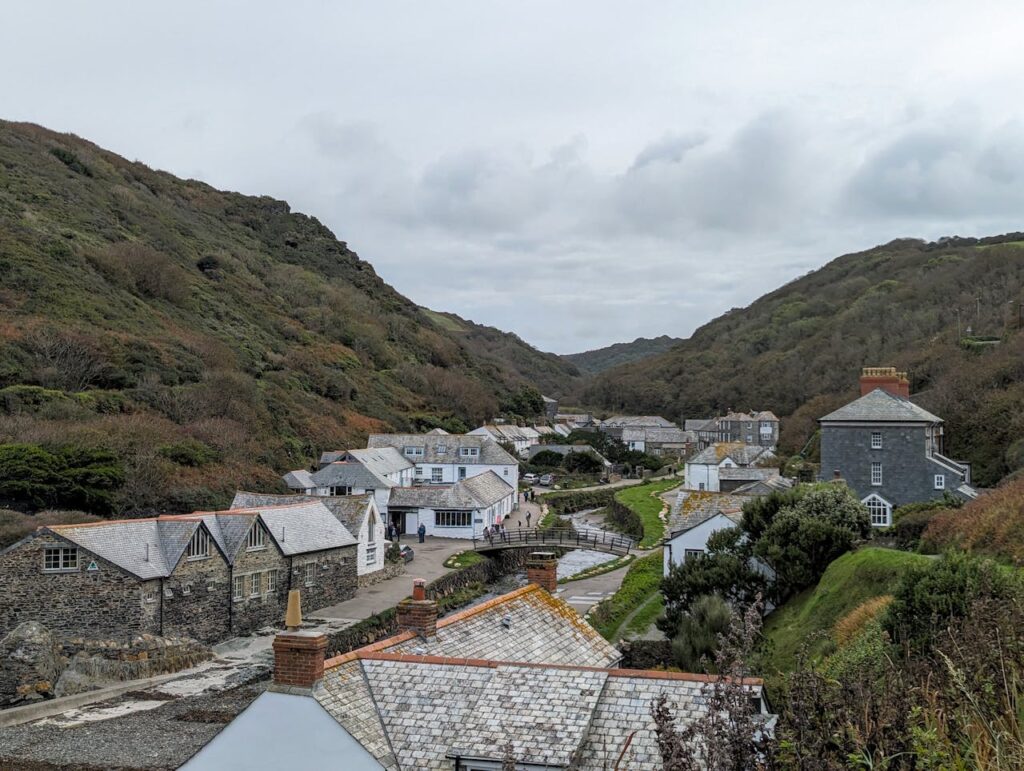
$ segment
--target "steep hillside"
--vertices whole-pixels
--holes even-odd
[[[667,351],[682,339],[663,335],[655,338],[638,338],[631,342],[613,344],[609,346],[580,353],[564,355],[563,358],[571,362],[582,372],[588,374],[596,374],[620,365],[628,364],[647,357]]]
[[[1024,297],[1024,233],[984,239],[946,239],[935,244],[906,239],[840,258],[740,309],[734,309],[704,326],[668,352],[602,373],[583,389],[583,402],[615,411],[701,416],[729,409],[770,409],[791,419],[783,422],[783,449],[798,450],[815,430],[815,419],[854,395],[860,367],[894,365],[909,370],[916,401],[947,420],[948,454],[974,463],[976,481],[984,487],[1020,466],[1023,454],[1010,448],[1024,433],[1024,341],[1017,312]],[[1000,343],[990,346],[968,335],[992,336]]]
[[[493,415],[505,397],[529,384],[560,395],[578,373],[555,355],[541,354],[514,336],[422,309],[395,291],[316,219],[290,211],[285,202],[224,192],[128,161],[83,140],[30,125],[0,122],[0,442],[25,442],[51,447],[70,445],[111,450],[125,469],[126,483],[118,494],[116,510],[183,509],[220,503],[233,487],[273,485],[278,470],[305,465],[319,450],[361,441],[369,431],[441,424],[455,428]]]

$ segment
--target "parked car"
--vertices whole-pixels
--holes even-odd
[[[540,477],[539,482],[540,486],[551,486],[554,481],[553,475],[549,474],[545,474]]]
[[[414,558],[414,550],[410,546],[406,545],[402,545],[399,551],[399,555],[405,563],[411,562]]]
[[[528,484],[532,485],[537,483],[538,479],[537,475],[533,473],[528,473],[522,476],[522,482]]]

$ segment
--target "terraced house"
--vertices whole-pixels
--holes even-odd
[[[292,505],[44,527],[0,553],[0,570],[6,585],[0,596],[0,638],[23,621],[36,620],[60,635],[93,638],[123,638],[143,633],[193,638],[212,643],[280,620],[289,588],[301,588],[306,608],[322,607],[352,597],[356,588],[356,540],[323,504],[306,502]]]
[[[507,452],[490,437],[464,434],[373,434],[368,438],[368,449],[393,448],[416,467],[412,476],[414,484],[451,484],[492,471],[513,488],[517,490],[519,470],[518,460]]]

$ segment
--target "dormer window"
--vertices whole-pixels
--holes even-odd
[[[188,545],[186,553],[186,559],[193,560],[204,559],[210,557],[210,537],[207,531],[199,528],[193,536]]]
[[[479,448],[475,447],[464,447],[460,449],[460,455],[464,457],[477,457],[479,454]]]
[[[256,523],[248,533],[246,548],[247,551],[255,551],[264,549],[266,547],[265,540],[265,535],[263,529]]]
[[[405,446],[404,449],[404,454],[408,457],[424,457],[424,447],[420,446]]]
[[[438,444],[440,445],[436,445],[436,454],[446,454],[447,450],[447,446],[443,444]]]

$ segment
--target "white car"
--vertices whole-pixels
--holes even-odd
[[[528,473],[522,476],[522,482],[532,485],[536,484],[538,479],[537,475],[532,473]]]

